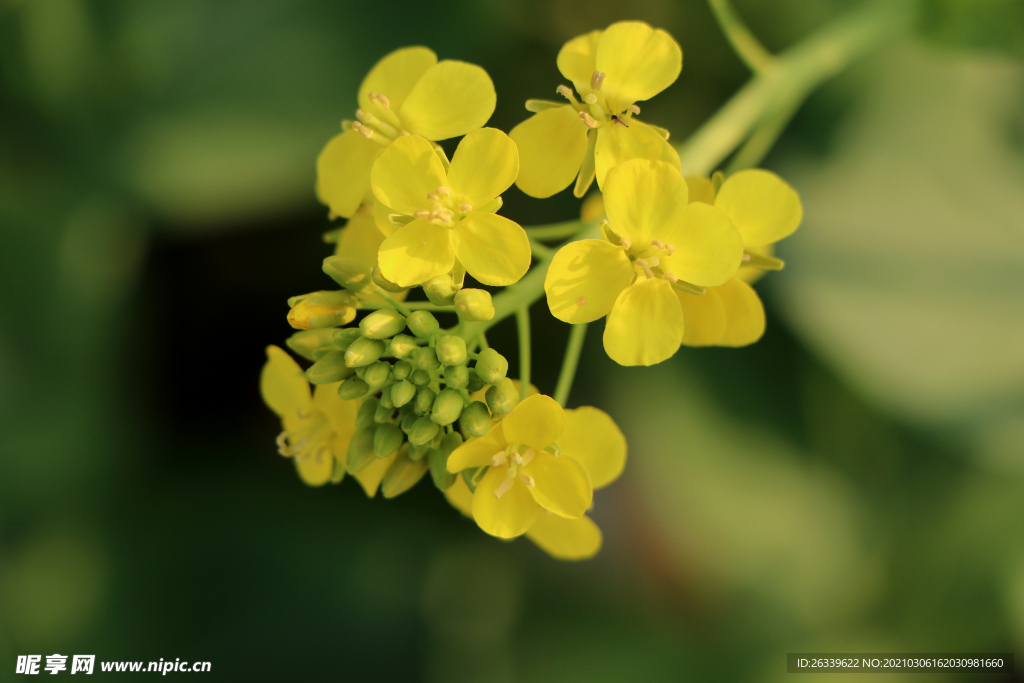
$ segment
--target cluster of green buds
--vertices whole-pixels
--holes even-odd
[[[466,438],[484,436],[497,419],[509,413],[519,403],[519,390],[507,376],[508,361],[492,348],[483,349],[479,354],[470,352],[463,337],[447,333],[429,311],[414,311],[407,317],[392,308],[381,308],[364,317],[356,327],[307,329],[296,333],[286,342],[294,352],[314,362],[304,373],[311,385],[338,383],[338,395],[344,400],[361,402],[356,415],[357,429],[348,447],[346,470],[353,475],[377,460],[397,456],[380,482],[384,495],[391,498],[409,489],[429,471],[436,486],[444,492],[453,484],[456,476],[446,469],[447,458]],[[482,391],[484,400],[473,400]]]

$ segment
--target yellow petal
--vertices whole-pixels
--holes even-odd
[[[283,419],[292,418],[299,412],[307,413],[311,405],[309,384],[302,369],[293,358],[279,347],[271,345],[266,350],[268,360],[262,370],[260,384],[261,393],[266,404]]]
[[[446,490],[444,494],[449,503],[467,517],[472,517],[472,504],[473,492],[471,492],[462,477],[457,477],[454,484]]]
[[[737,272],[743,256],[743,243],[738,230],[722,209],[700,202],[688,204],[677,223],[672,224],[659,236],[664,242],[672,244],[675,248],[674,254],[670,256],[665,252],[659,252],[660,266],[664,272],[669,272],[686,281],[704,287],[721,285]]]
[[[528,491],[528,487],[521,482],[516,482],[499,498],[495,496],[495,490],[506,478],[507,467],[491,467],[478,485],[473,495],[472,514],[479,527],[487,533],[502,538],[513,538],[526,532],[542,510]]]
[[[633,118],[627,125],[616,123],[607,123],[599,127],[595,153],[596,175],[599,187],[604,191],[607,174],[615,167],[632,159],[645,159],[664,162],[672,166],[678,174],[680,167],[679,158],[675,148],[650,127]]]
[[[459,61],[445,60],[429,68],[421,77],[400,109],[399,116],[406,130],[415,135],[420,135],[431,140],[442,140],[463,135],[486,124],[495,109],[496,96],[492,81],[484,69],[479,66]]]
[[[309,456],[301,459],[296,456],[295,463],[299,476],[309,486],[320,486],[326,484],[332,476],[334,468],[334,457],[328,445],[323,446],[312,451]]]
[[[603,188],[606,213],[614,231],[631,242],[633,250],[642,252],[649,247],[653,240],[671,241],[664,235],[680,222],[687,207],[688,192],[686,184],[676,168],[665,162],[635,159],[621,164],[610,172]]]
[[[796,230],[802,219],[802,205],[796,192],[780,178],[773,173],[759,169],[752,169],[736,173],[725,181],[719,190],[714,204],[724,210],[738,227],[742,236],[744,245],[748,247],[757,247],[773,243],[787,236]]]
[[[399,229],[382,243],[378,257],[380,270],[386,279],[402,287],[411,287],[422,283],[432,278],[450,271],[454,265],[455,254],[451,242],[451,229],[422,218],[415,220]]]
[[[344,217],[353,216],[370,188],[370,176],[372,167],[383,149],[380,145],[366,138],[353,129],[333,137],[321,152],[317,160],[317,174],[316,193],[320,202],[327,205],[334,214]]]
[[[378,227],[373,213],[369,211],[359,211],[351,218],[341,232],[335,251],[335,255],[355,261],[371,268],[377,265],[377,254],[385,236]]]
[[[507,443],[500,425],[496,425],[486,434],[482,437],[469,439],[450,454],[447,463],[447,469],[453,473],[457,473],[464,469],[489,465],[493,456],[505,449]]]
[[[345,400],[338,395],[337,391],[341,383],[318,384],[314,391],[313,402],[314,406],[326,415],[336,433],[345,440],[343,455],[347,453],[348,442],[356,430],[355,418],[359,407],[359,401]]]
[[[765,315],[762,302],[751,286],[737,278],[732,278],[722,286],[715,289],[722,299],[726,317],[726,330],[718,345],[735,347],[744,346],[755,342],[763,335],[765,328]]]
[[[576,324],[594,321],[608,314],[620,292],[632,283],[634,275],[631,263],[624,250],[604,240],[589,239],[574,241],[561,248],[552,259],[545,278],[545,290],[552,315],[565,322]]]
[[[528,236],[520,225],[504,217],[479,211],[472,211],[460,220],[453,231],[456,239],[456,252],[459,260],[471,276],[483,284],[495,286],[507,286],[518,281],[528,270],[532,257]]]
[[[390,100],[389,104],[391,112],[398,112],[414,87],[426,72],[438,62],[434,52],[425,47],[418,46],[399,49],[385,56],[373,67],[360,86],[358,100],[361,108],[375,115],[380,114],[380,109],[373,105],[368,97],[370,92],[383,94]]]
[[[378,230],[386,237],[391,235],[396,231],[398,226],[390,222],[389,215],[398,214],[398,212],[374,198],[371,191],[371,201],[373,205],[372,213]]]
[[[509,443],[528,445],[539,451],[559,439],[564,431],[566,422],[564,411],[556,401],[546,395],[533,395],[522,401],[506,416],[501,424],[505,439]]]
[[[600,550],[602,543],[602,534],[599,528],[589,517],[585,516],[575,519],[569,519],[549,513],[545,513],[538,516],[527,532],[527,537],[551,556],[563,560],[581,560],[591,558]]]
[[[527,487],[534,500],[542,507],[562,517],[575,518],[581,517],[592,504],[593,489],[589,475],[582,465],[576,460],[568,457],[560,457],[541,451],[528,464],[521,467],[522,472],[532,477],[536,486]]]
[[[585,406],[575,409],[565,411],[566,419],[565,432],[558,441],[563,456],[568,456],[580,462],[589,474],[594,488],[600,488],[607,485],[619,477],[625,466],[627,447],[625,438],[616,424],[608,414],[594,407]]]
[[[682,343],[689,346],[707,346],[719,344],[725,332],[726,326],[726,315],[722,299],[718,291],[720,287],[709,287],[702,296],[676,290],[676,293],[682,307],[685,325]]]
[[[398,456],[398,451],[396,453],[386,458],[372,458],[370,463],[357,472],[352,475],[360,484],[368,497],[373,498],[376,493],[385,473]]]
[[[409,135],[401,137],[385,149],[373,167],[371,174],[371,182],[374,194],[377,200],[403,214],[411,215],[418,210],[431,209],[433,203],[426,197],[446,182],[446,176],[442,163],[435,153],[431,143],[422,137]]]
[[[492,128],[483,128],[468,133],[460,142],[452,158],[447,177],[447,185],[451,190],[453,204],[467,204],[479,208],[489,203],[514,183],[519,171],[519,159],[515,143],[502,131]]]
[[[606,353],[619,364],[628,366],[656,364],[672,356],[680,345],[684,329],[683,316],[679,302],[670,284],[664,280],[655,278],[638,280],[619,295],[607,319],[603,340]]]
[[[516,183],[523,192],[533,197],[546,198],[568,187],[573,181],[579,171],[587,149],[587,127],[572,107],[567,105],[542,111],[519,124],[509,134],[518,149],[520,168]]]
[[[715,200],[715,193],[714,186],[710,178],[699,176],[686,176],[685,180],[688,186],[690,202],[701,202],[714,205]]]
[[[602,87],[612,113],[622,113],[632,103],[649,99],[671,85],[679,76],[682,66],[682,50],[672,36],[660,29],[654,29],[645,23],[636,21],[626,21],[613,24],[604,31],[598,42],[596,57],[596,70],[606,74]]]
[[[572,82],[577,92],[584,97],[590,90],[590,84],[593,73],[596,69],[596,56],[598,43],[603,30],[596,30],[577,37],[567,42],[559,52],[556,62],[559,70],[563,76]]]

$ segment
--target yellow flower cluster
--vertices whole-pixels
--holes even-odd
[[[565,101],[527,101],[533,116],[506,133],[486,126],[497,102],[492,81],[480,66],[438,58],[429,48],[413,47],[392,52],[372,68],[359,89],[355,120],[342,122],[343,132],[328,142],[317,162],[317,195],[334,216],[350,219],[345,227],[326,236],[338,244],[322,270],[341,287],[290,298],[287,320],[295,330],[287,346],[311,364],[304,369],[280,347],[269,346],[260,386],[265,401],[282,421],[278,451],[293,460],[302,480],[313,487],[354,476],[369,496],[396,497],[428,474],[450,503],[492,536],[508,539],[524,535],[557,559],[584,559],[599,551],[603,535],[589,516],[595,491],[621,475],[627,454],[626,439],[610,416],[594,407],[563,408],[575,366],[561,377],[553,400],[530,386],[528,306],[545,293],[553,316],[576,325],[606,317],[604,348],[621,365],[651,365],[671,357],[682,344],[740,346],[757,340],[764,330],[764,309],[750,284],[762,270],[781,268],[771,245],[794,231],[802,218],[798,195],[775,175],[758,169],[709,178],[684,178],[667,130],[639,121],[640,105],[675,82],[682,68],[682,50],[670,34],[631,20],[569,40],[557,57],[558,69],[573,85],[556,88]],[[504,193],[514,184],[532,197],[549,197],[575,181],[574,195],[581,198],[596,179],[604,198],[588,200],[579,233],[556,252],[535,243],[521,225],[499,214]],[[489,346],[485,332],[500,319],[518,311],[521,383],[507,376],[509,361]],[[467,275],[483,286],[509,288],[494,299],[489,291],[465,286]],[[445,330],[430,311],[455,317],[457,324]],[[461,137],[450,160],[438,142]],[[427,301],[406,299],[414,287],[421,287]],[[538,273],[525,278],[536,256]],[[360,310],[373,311],[353,325]]]

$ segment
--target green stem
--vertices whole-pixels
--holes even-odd
[[[410,309],[389,295],[389,294],[379,287],[375,287],[375,293],[386,301],[390,306],[408,318],[411,312]],[[379,308],[383,306],[376,306]]]
[[[910,0],[882,0],[871,2],[841,18],[777,57],[774,68],[757,74],[721,109],[679,148],[683,175],[707,175],[753,131],[768,112],[781,109],[780,103],[802,101],[810,91],[845,68],[853,61],[886,40],[912,27],[917,3]]]
[[[588,323],[572,325],[562,366],[553,398],[564,407],[568,399],[573,383],[584,342]]]
[[[564,239],[573,235],[579,230],[580,224],[578,220],[564,222],[525,228],[528,237],[535,240],[547,240]]]
[[[743,22],[728,0],[709,0],[709,4],[723,32],[743,62],[755,73],[761,73],[771,70],[775,65],[775,58],[763,46]]]
[[[553,249],[542,244],[534,239],[530,239],[529,241],[532,252],[535,258],[548,260],[553,257],[554,253]]]
[[[771,149],[801,105],[804,100],[795,98],[783,104],[773,112],[769,113],[730,161],[725,171],[726,177],[742,170],[758,166]]]
[[[426,301],[416,301],[412,302],[403,302],[399,303],[400,308],[395,308],[404,315],[408,315],[407,311],[424,310],[436,312],[456,313],[455,307],[451,306],[436,305]],[[360,302],[359,307],[360,310],[374,310],[387,307],[395,307],[395,303]],[[403,307],[405,311],[401,310]]]
[[[529,390],[531,370],[531,343],[529,309],[529,304],[525,304],[516,311],[520,360],[520,400],[524,400],[529,394]]]

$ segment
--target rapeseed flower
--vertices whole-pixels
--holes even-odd
[[[684,311],[676,291],[700,292],[705,288],[724,284],[736,273],[742,259],[743,245],[738,228],[723,209],[698,202],[688,203],[687,183],[673,166],[665,162],[636,159],[621,164],[608,173],[603,195],[609,223],[605,225],[603,239],[578,240],[557,251],[546,274],[545,287],[549,308],[556,318],[574,324],[589,322],[608,316],[603,339],[607,355],[622,365],[653,365],[674,355],[684,335]]]
[[[344,131],[329,141],[317,160],[317,195],[335,216],[352,217],[370,190],[370,170],[381,152],[397,138],[411,134],[435,141],[461,136],[484,125],[494,111],[496,100],[493,82],[480,66],[452,60],[437,61],[436,53],[424,47],[408,47],[389,53],[373,67],[359,88],[356,121],[343,123]]]
[[[521,168],[517,184],[526,194],[541,198],[550,196],[565,188],[577,177],[574,195],[582,198],[595,177],[603,189],[607,173],[619,163],[636,158],[660,160],[680,168],[678,154],[667,141],[668,132],[643,123],[634,117],[641,112],[636,102],[648,100],[677,80],[682,67],[682,49],[668,33],[637,21],[625,21],[575,38],[564,45],[557,58],[559,72],[573,83],[580,100],[564,84],[557,89],[570,104],[532,100],[527,102],[527,108],[538,113],[512,129],[510,135],[519,147]]]
[[[579,463],[587,472],[594,489],[602,488],[616,479],[624,468],[627,449],[624,437],[612,419],[604,412],[592,407],[582,407],[577,409],[564,411],[565,428],[557,443],[561,459],[572,459]],[[596,524],[585,514],[576,518],[568,518],[544,508],[537,513],[525,532],[525,536],[556,558],[571,560],[585,559],[594,555],[602,545],[602,534]],[[467,516],[475,518],[476,496],[481,494],[471,492],[463,478],[459,477],[446,493],[449,502]],[[482,442],[492,435],[466,443]],[[499,423],[492,431],[503,429]],[[484,451],[494,444],[486,444]]]
[[[516,146],[508,136],[496,129],[486,128],[470,132],[460,141],[447,170],[429,142],[420,136],[403,136],[382,153],[371,174],[373,191],[377,201],[397,212],[395,218],[405,223],[382,242],[378,256],[379,266],[384,277],[402,287],[416,286],[453,270],[457,259],[470,275],[486,285],[507,286],[517,281],[526,273],[531,261],[531,249],[525,231],[516,223],[494,213],[501,205],[500,196],[515,180],[519,167]]]
[[[765,269],[780,269],[784,263],[772,257],[773,245],[796,230],[802,219],[802,207],[797,193],[777,175],[765,170],[753,169],[738,172],[724,181],[716,191],[716,183],[706,178],[687,178],[691,200],[713,205],[725,211],[738,229],[743,240],[744,252],[742,264],[736,275],[720,286],[707,288],[704,296],[677,292],[687,321],[681,342],[693,346],[719,345],[735,347],[747,345],[757,341],[765,331],[765,316],[762,302],[750,284],[761,276]]]

